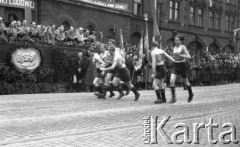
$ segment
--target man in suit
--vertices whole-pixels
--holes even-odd
[[[77,64],[78,66],[76,74],[76,80],[73,82],[77,82],[75,84],[75,91],[85,91],[85,76],[90,63],[90,59],[86,57],[87,56],[82,53],[84,52],[79,52],[78,55],[78,64]]]

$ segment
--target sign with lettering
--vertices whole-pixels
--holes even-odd
[[[31,0],[0,0],[0,5],[11,6],[13,7],[14,6],[27,8],[31,8],[34,9],[35,7],[35,3]]]
[[[80,1],[96,5],[110,8],[121,10],[127,11],[128,9],[128,4],[120,3],[114,3],[106,2],[98,0],[78,0]]]

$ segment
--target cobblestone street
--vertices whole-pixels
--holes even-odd
[[[222,128],[223,123],[231,123],[235,125],[236,129],[236,138],[240,141],[240,84],[228,84],[228,85],[201,87],[193,87],[193,91],[195,95],[194,99],[192,103],[187,103],[188,92],[183,90],[183,88],[177,88],[177,102],[173,104],[152,104],[156,97],[154,91],[140,91],[141,96],[138,102],[133,101],[134,97],[132,93],[120,100],[116,100],[116,98],[98,99],[91,93],[44,94],[24,95],[16,95],[0,96],[0,134],[0,146],[13,147],[106,147],[141,147],[178,146],[175,144],[167,144],[158,134],[158,144],[147,145],[142,143],[143,137],[143,116],[159,116],[159,122],[163,117],[172,116],[164,128],[164,129],[169,136],[180,129],[175,128],[176,123],[186,123],[189,127],[191,140],[193,137],[193,123],[203,123],[208,124],[211,116],[213,119],[213,123],[219,123],[218,128],[214,128],[213,134],[213,139],[218,140],[218,144],[214,145],[208,142],[207,129],[200,129],[200,144],[190,144],[184,143],[179,146],[222,146],[239,147],[240,143],[236,144],[232,143],[226,145],[219,142],[219,134],[230,129],[228,128]],[[168,101],[170,98],[170,89],[166,89],[166,96]],[[183,139],[183,135],[179,135],[178,139]],[[226,135],[226,139],[230,139],[230,135]]]

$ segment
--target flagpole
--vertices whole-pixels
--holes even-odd
[[[145,88],[147,91],[148,83],[148,65],[144,66],[146,67],[145,70],[146,68],[145,75]],[[144,20],[145,20],[146,27],[146,31],[147,31],[148,27],[148,23],[147,25],[148,21],[148,14],[143,15],[145,16]],[[149,59],[148,56],[149,56],[148,51],[147,49],[145,57]],[[147,32],[145,32],[145,33],[146,33]],[[144,37],[144,39],[145,39],[145,38]],[[144,41],[145,43],[145,40]],[[146,49],[145,48],[145,50],[146,50]],[[149,62],[149,61],[148,60],[148,62]]]

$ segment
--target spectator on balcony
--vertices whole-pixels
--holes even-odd
[[[76,28],[75,33],[74,39],[77,44],[80,45],[84,43],[82,40],[81,42],[82,38],[82,37],[79,32],[79,29],[77,29]]]
[[[12,27],[16,29],[17,29],[17,39],[20,40],[18,39],[22,38],[22,34],[21,34],[23,31],[23,29],[21,21],[17,21],[15,25],[14,21],[13,20],[12,25]]]
[[[52,24],[50,28],[49,26],[47,29],[47,40],[49,44],[54,45],[55,45],[55,41],[56,37],[55,31],[56,27],[55,24]]]
[[[75,31],[72,25],[69,30],[65,32],[66,40],[66,41],[70,41],[73,42],[74,45],[77,45],[75,38],[76,34],[75,36]]]
[[[14,22],[12,21],[8,28],[6,30],[6,35],[8,39],[9,42],[12,42],[16,40],[17,38],[18,31],[17,28],[14,27]]]
[[[37,41],[37,40],[39,37],[39,31],[38,33],[39,27],[38,30],[35,22],[32,22],[30,28],[30,30],[29,34],[30,38],[36,41]]]
[[[56,41],[61,43],[65,41],[66,39],[65,32],[64,31],[64,27],[62,24],[58,29],[58,31],[57,29],[55,33],[56,35]]]
[[[47,27],[45,26],[41,26],[41,29],[39,31],[39,38],[42,43],[47,43]]]
[[[27,26],[27,21],[25,20],[23,20],[22,25],[23,26],[19,27],[18,38],[19,39],[23,41],[29,42],[30,43],[34,43],[34,39],[33,41],[29,36],[30,31],[30,27]]]

